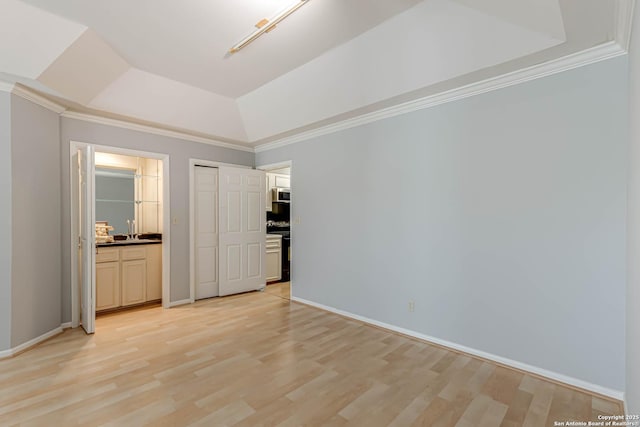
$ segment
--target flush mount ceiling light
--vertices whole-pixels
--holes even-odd
[[[299,0],[298,2],[277,14],[277,15],[270,19],[263,19],[255,25],[257,29],[252,33],[233,46],[229,51],[230,55],[237,52],[255,40],[262,35],[270,31],[276,27],[276,25],[293,13],[311,0]]]

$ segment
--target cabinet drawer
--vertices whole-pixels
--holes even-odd
[[[265,245],[267,249],[272,248],[280,248],[282,244],[282,240],[280,236],[275,237],[271,237],[271,235],[266,235]]]
[[[97,263],[117,261],[119,260],[119,248],[98,248],[95,258],[95,262]]]
[[[279,240],[275,240],[273,241],[267,240],[265,245],[267,249],[276,248],[280,248],[281,246],[281,241]]]
[[[124,248],[121,249],[121,259],[124,261],[129,260],[144,259],[146,256],[146,250],[145,246],[140,245],[140,246]]]

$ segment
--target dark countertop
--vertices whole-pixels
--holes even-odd
[[[96,247],[104,247],[125,246],[143,244],[161,244],[163,240],[151,239],[133,239],[131,240],[118,240],[111,243],[96,243]]]

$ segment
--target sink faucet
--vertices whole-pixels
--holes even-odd
[[[128,235],[129,239],[134,239],[135,237],[135,220],[131,220],[127,219],[127,227]]]

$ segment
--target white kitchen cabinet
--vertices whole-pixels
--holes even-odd
[[[266,266],[266,282],[277,281],[281,279],[282,265],[282,236],[278,235],[266,235],[266,256],[265,260]]]
[[[290,176],[278,174],[273,174],[274,182],[274,187],[285,188],[290,188]]]
[[[290,176],[281,174],[267,173],[265,178],[266,188],[266,209],[269,213],[272,209],[272,190],[277,187],[284,188],[290,188]]]
[[[113,261],[109,262],[96,263],[96,311],[110,309],[119,307],[121,303],[120,296],[120,263],[117,261]]]

